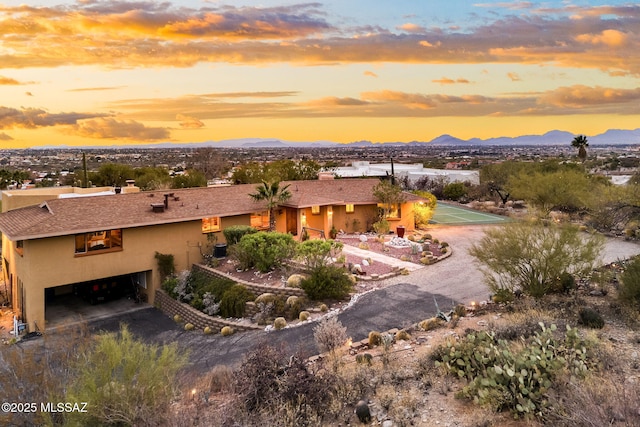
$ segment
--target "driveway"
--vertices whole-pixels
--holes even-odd
[[[413,272],[407,276],[400,276],[390,279],[387,287],[364,295],[350,308],[339,314],[338,318],[347,328],[347,333],[354,341],[364,339],[371,330],[383,331],[393,328],[402,328],[436,314],[434,296],[441,311],[448,311],[458,302],[464,303],[486,300],[489,294],[480,272],[467,251],[481,237],[488,226],[457,226],[437,227],[430,229],[433,237],[449,243],[454,253],[444,261]],[[171,320],[154,308],[97,321],[91,324],[92,328],[113,331],[118,330],[120,322],[126,322],[135,334],[146,341],[162,344],[177,342],[179,347],[190,350],[191,358],[195,372],[205,372],[215,365],[235,365],[240,363],[245,353],[264,339],[273,344],[287,346],[289,351],[299,350],[308,355],[316,354],[317,350],[313,338],[313,324],[267,333],[260,331],[247,332],[227,337],[218,335],[207,336],[201,333],[184,331]],[[603,256],[603,264],[640,254],[640,245],[618,239],[607,239]]]

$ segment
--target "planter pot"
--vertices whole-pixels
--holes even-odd
[[[397,226],[396,231],[397,236],[401,238],[403,238],[405,233],[405,227],[403,226]]]

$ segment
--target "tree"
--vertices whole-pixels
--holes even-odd
[[[405,201],[405,195],[400,186],[394,184],[384,179],[373,188],[373,194],[382,205],[383,219],[388,217],[394,205],[399,209],[399,205]]]
[[[113,163],[108,163],[101,166],[97,172],[92,172],[89,174],[89,178],[92,183],[97,186],[123,186],[128,179],[135,179],[135,174],[134,169],[128,165]]]
[[[573,139],[571,144],[573,148],[578,148],[578,159],[579,157],[583,163],[585,161],[587,157],[587,152],[585,148],[589,146],[588,141],[586,136],[582,135],[578,135]]]
[[[512,223],[503,227],[487,230],[486,235],[477,243],[472,246],[469,252],[479,262],[487,284],[492,293],[521,291],[538,298],[551,291],[557,279],[566,273],[573,275],[581,275],[591,271],[602,250],[603,238],[599,235],[582,235],[577,227],[570,225],[546,225],[539,222]]]
[[[269,183],[262,181],[262,184],[256,187],[256,193],[249,194],[250,197],[256,201],[267,201],[267,209],[269,212],[269,230],[274,231],[276,227],[275,209],[281,204],[285,202],[293,196],[288,189],[290,185],[286,185],[281,188],[280,183],[276,181]]]
[[[180,175],[176,175],[173,179],[171,187],[175,189],[182,188],[203,187],[207,187],[207,181],[205,175],[201,172],[197,170],[193,169],[188,169],[184,174]]]

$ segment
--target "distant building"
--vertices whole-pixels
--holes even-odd
[[[479,171],[452,169],[438,169],[426,168],[420,163],[409,164],[393,163],[393,170],[396,178],[402,178],[407,177],[410,182],[414,182],[426,176],[433,179],[444,178],[448,182],[469,182],[472,184],[479,184]],[[335,176],[343,178],[381,177],[390,176],[392,167],[390,163],[383,163],[371,164],[367,161],[356,161],[350,166],[337,168],[332,172]]]

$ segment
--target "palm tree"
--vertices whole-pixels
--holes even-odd
[[[585,161],[587,157],[587,153],[586,149],[589,145],[587,139],[587,137],[583,135],[577,135],[573,140],[571,144],[573,147],[578,148],[578,159],[579,157],[583,163]]]
[[[262,184],[256,187],[256,192],[248,195],[256,201],[267,201],[267,208],[269,212],[269,230],[274,231],[276,226],[275,209],[281,204],[287,201],[292,195],[290,191],[288,191],[289,185],[280,188],[280,183],[278,182],[267,183],[266,181],[262,181]]]

